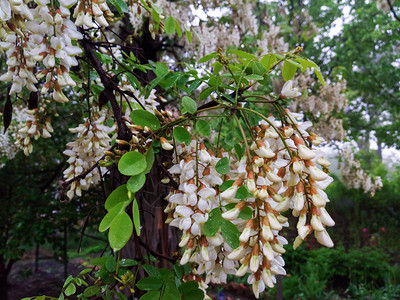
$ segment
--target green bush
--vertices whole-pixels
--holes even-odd
[[[360,249],[345,251],[343,247],[336,248],[332,249],[322,248],[314,250],[308,250],[301,246],[299,249],[295,250],[288,248],[285,256],[287,267],[289,274],[283,280],[283,291],[285,299],[333,299],[339,295],[346,295],[359,299],[360,294],[357,291],[357,286],[361,287],[365,290],[372,291],[378,295],[391,295],[399,292],[400,284],[398,280],[398,276],[400,269],[398,266],[390,266],[389,261],[389,256],[379,249],[371,247],[365,247]]]

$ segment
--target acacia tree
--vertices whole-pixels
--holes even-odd
[[[278,274],[285,274],[283,256],[287,240],[279,234],[289,219],[280,213],[290,210],[298,219],[295,247],[312,234],[323,246],[332,247],[333,243],[325,227],[335,225],[325,208],[327,197],[323,191],[332,180],[328,175],[330,164],[314,146],[324,142],[321,137],[307,129],[313,124],[285,107],[301,93],[291,81],[299,69],[324,84],[319,67],[309,59],[301,55],[302,47],[275,53],[274,47],[283,43],[272,29],[269,44],[260,52],[239,50],[240,31],[235,47],[228,48],[229,40],[217,39],[218,50],[203,56],[208,49],[192,40],[196,31],[188,29],[184,14],[168,17],[159,5],[144,1],[111,1],[110,6],[104,1],[41,1],[1,2],[1,47],[5,50],[7,69],[0,79],[9,83],[3,117],[4,125],[27,156],[34,151],[34,139],[52,137],[52,124],[66,116],[56,118],[58,107],[67,107],[72,111],[84,111],[82,123],[69,130],[76,134],[76,139],[68,143],[64,153],[68,158],[69,167],[64,171],[65,180],[59,190],[59,197],[73,199],[109,176],[112,182],[112,191],[103,205],[107,212],[99,225],[100,232],[107,231],[113,255],[98,261],[101,268],[95,275],[91,269],[84,270],[76,277],[68,276],[59,298],[76,294],[80,298],[112,298],[114,293],[124,298],[122,291],[133,294],[138,289],[148,291],[142,299],[175,298],[204,298],[208,283],[226,283],[227,274],[242,276],[250,272],[249,281],[257,298],[267,287],[273,287]],[[201,23],[199,31],[204,37],[211,28],[225,28],[225,35],[239,29],[244,34],[253,34],[256,45],[264,33],[251,31],[251,26],[239,27],[229,25],[229,20],[207,24]],[[179,52],[172,53],[176,59],[156,62],[159,53],[166,53],[172,45],[179,45],[194,57],[186,62],[178,62]],[[176,244],[181,250],[173,257],[174,235],[165,228],[164,222],[183,231]],[[173,272],[146,263],[152,257],[174,263]],[[278,90],[273,91],[272,79],[281,79],[285,82]],[[22,122],[11,123],[13,114],[22,115]],[[244,13],[232,6],[232,19]],[[182,30],[190,43],[182,46]],[[83,292],[76,292],[76,286],[87,285]],[[142,268],[150,276],[139,279]]]

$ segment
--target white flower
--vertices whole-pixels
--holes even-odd
[[[293,88],[293,82],[292,80],[288,80],[284,85],[281,92],[281,95],[285,97],[292,98],[300,96],[301,94],[298,90],[298,88]]]

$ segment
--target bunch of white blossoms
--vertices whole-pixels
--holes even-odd
[[[32,140],[35,139],[36,141],[39,137],[46,138],[50,138],[53,131],[51,124],[51,118],[47,115],[47,111],[45,107],[41,107],[40,109],[35,109],[29,110],[24,108],[20,114],[25,115],[22,125],[14,135],[16,139],[15,144],[21,149],[27,157],[33,150]]]
[[[45,78],[45,83],[40,92],[44,94],[50,91],[52,92],[52,97],[55,101],[63,103],[68,101],[62,90],[65,86],[74,87],[76,84],[69,74],[70,68],[79,64],[75,56],[82,52],[81,48],[73,45],[73,42],[82,38],[75,25],[70,19],[69,7],[76,1],[60,1],[60,7],[55,7],[49,4],[49,0],[35,0],[37,6],[34,10],[34,19],[26,23],[31,32],[30,39],[36,46],[31,52],[37,62],[42,62],[44,67],[37,75],[38,79]]]
[[[100,111],[92,111],[91,118],[85,118],[84,123],[75,128],[70,129],[70,131],[77,134],[77,139],[74,141],[67,144],[69,148],[63,152],[65,155],[69,156],[68,162],[69,166],[64,172],[64,178],[67,181],[87,171],[100,160],[106,150],[110,148],[111,139],[110,134],[115,131],[115,125],[110,127],[104,124],[108,112],[104,109]],[[81,197],[81,190],[87,190],[93,184],[97,184],[101,179],[100,170],[103,175],[107,170],[107,168],[99,167],[94,169],[90,172],[82,179],[73,181],[67,194],[68,198],[71,199],[75,194]]]
[[[179,247],[186,247],[181,258],[181,265],[191,261],[199,266],[192,270],[196,276],[206,274],[204,284],[226,282],[227,273],[242,276],[250,272],[248,280],[256,297],[267,287],[273,287],[276,281],[275,276],[286,274],[282,254],[286,251],[283,247],[288,241],[278,234],[282,228],[288,225],[288,219],[280,213],[291,209],[294,216],[298,218],[297,228],[298,235],[294,243],[294,249],[312,233],[323,246],[332,247],[333,243],[325,228],[335,224],[324,207],[329,200],[323,190],[332,182],[332,178],[327,175],[329,163],[320,152],[310,148],[311,144],[317,145],[324,141],[320,137],[306,131],[312,122],[301,123],[296,120],[301,116],[287,110],[285,124],[271,116],[252,129],[253,140],[248,153],[241,157],[234,153],[221,152],[217,157],[202,144],[198,144],[193,140],[189,146],[178,145],[175,150],[173,165],[169,170],[179,184],[166,198],[169,202],[166,211],[169,215],[168,222],[184,231]],[[233,249],[228,245],[223,226],[212,236],[205,236],[204,228],[213,222],[217,222],[213,211],[218,210],[223,218],[239,230],[239,246]],[[230,172],[224,176],[216,172],[216,165],[223,156],[229,158]],[[231,186],[222,190],[222,182],[229,182]],[[167,142],[163,139],[162,146],[166,149],[170,149]],[[298,92],[291,87],[288,90],[296,96]],[[248,217],[243,217],[245,210]]]
[[[383,185],[381,177],[377,175],[374,180],[369,174],[365,172],[361,165],[360,161],[356,160],[354,156],[352,148],[348,145],[345,145],[341,151],[340,160],[341,158],[340,164],[341,174],[344,182],[348,188],[361,189],[366,193],[368,193],[373,197],[376,191],[381,189]]]
[[[107,20],[111,21],[113,14],[107,4],[106,0],[79,0],[74,10],[73,16],[76,20],[75,22],[76,26],[83,26],[84,28],[105,27],[110,26]],[[75,4],[77,0],[65,0],[61,2],[71,5]],[[97,24],[97,25],[93,22],[93,18]]]
[[[16,94],[21,92],[24,86],[29,90],[33,92],[37,91],[35,84],[38,82],[34,74],[34,69],[36,62],[32,53],[34,46],[26,35],[19,35],[14,32],[10,32],[4,34],[0,43],[0,48],[5,51],[8,58],[6,62],[8,68],[6,73],[0,76],[0,81],[12,81],[10,92],[10,95]]]

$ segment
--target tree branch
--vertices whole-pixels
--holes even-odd
[[[397,15],[392,4],[390,0],[387,0],[387,2],[389,6],[392,13],[396,20],[400,22],[400,19]]]
[[[98,74],[104,87],[104,95],[110,102],[115,119],[117,123],[118,129],[118,134],[117,132],[118,139],[129,141],[131,138],[131,133],[122,118],[122,111],[118,103],[114,94],[114,90],[120,92],[120,90],[115,82],[109,76],[103,68],[102,64],[94,53],[93,45],[91,43],[91,39],[83,38],[80,42],[85,52],[86,57],[90,60],[94,68]]]

